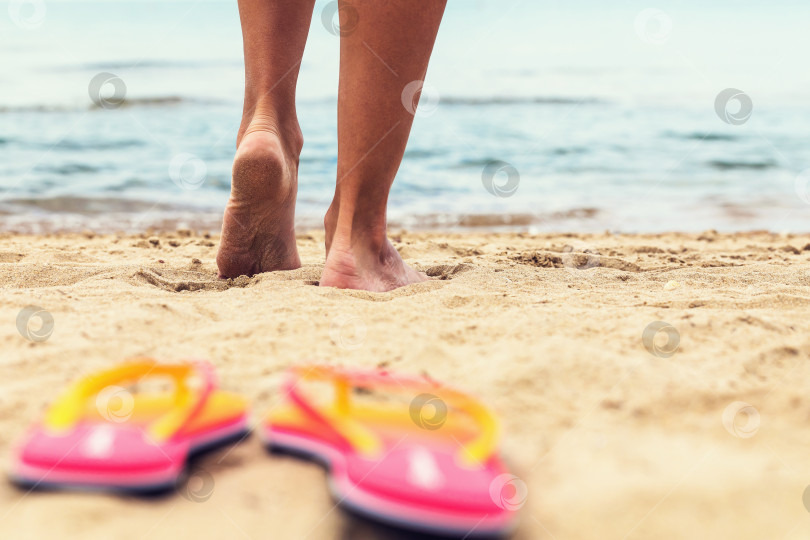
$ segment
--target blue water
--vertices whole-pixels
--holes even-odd
[[[390,220],[407,227],[486,227],[534,230],[632,231],[761,229],[808,231],[810,162],[810,76],[804,55],[810,48],[810,5],[784,0],[759,6],[744,2],[680,2],[677,6],[661,5],[665,19],[656,14],[639,28],[647,2],[623,2],[609,7],[593,0],[566,2],[450,0],[427,79],[437,97],[418,117],[390,199]],[[239,23],[234,3],[222,1],[178,2],[127,1],[83,2],[53,0],[0,13],[0,229],[68,229],[124,230],[183,225],[215,229],[228,193],[236,132],[240,120],[243,80]],[[336,97],[339,39],[325,28],[319,16],[326,3],[318,2],[299,81],[298,111],[306,142],[301,159],[298,215],[302,226],[316,226],[333,196],[336,164]],[[127,88],[123,106],[111,109],[95,107],[88,94],[90,79],[102,72],[113,73]],[[726,88],[740,88],[754,105],[749,119],[737,125],[724,122],[715,111],[715,97]],[[496,176],[488,191],[481,176],[492,161],[506,163],[517,188],[511,193],[505,172]]]

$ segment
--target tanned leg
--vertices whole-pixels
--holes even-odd
[[[352,0],[341,4],[341,21],[351,9],[356,17],[356,27],[341,38],[338,108],[338,154],[337,183],[334,198],[325,218],[327,258],[320,285],[377,291],[385,291],[427,279],[424,275],[407,266],[386,237],[386,209],[389,192],[402,159],[414,117],[412,112],[402,104],[402,93],[410,82],[424,80],[430,56],[446,2],[441,0]]]
[[[237,139],[237,149],[233,167],[231,194],[224,213],[221,242],[217,257],[220,277],[234,277],[269,271],[293,269],[301,266],[295,243],[294,223],[298,162],[303,140],[295,109],[295,93],[298,74],[312,15],[314,0],[239,0],[245,59],[245,92],[243,116]]]

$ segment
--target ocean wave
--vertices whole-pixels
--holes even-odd
[[[35,211],[57,214],[100,215],[111,213],[143,214],[144,212],[181,211],[201,211],[207,209],[199,208],[188,205],[139,200],[128,198],[106,197],[56,196],[50,197],[17,198],[0,200],[0,208],[7,214],[17,214]]]
[[[674,138],[684,140],[713,141],[722,142],[728,142],[740,140],[741,137],[735,135],[718,133],[693,132],[687,133],[680,133],[668,131],[662,135],[669,138]]]
[[[583,207],[551,212],[525,213],[521,212],[491,213],[447,213],[417,214],[391,219],[391,227],[399,226],[411,229],[484,228],[490,229],[511,228],[523,228],[534,225],[572,221],[583,221],[594,220],[600,216],[602,210],[592,207]]]
[[[106,167],[96,166],[84,163],[65,163],[57,165],[43,164],[38,165],[33,169],[38,172],[48,173],[66,176],[77,174],[92,174],[112,169],[112,167]]]
[[[18,147],[26,149],[43,150],[65,150],[69,151],[94,150],[114,150],[147,146],[148,144],[146,140],[126,139],[116,140],[99,138],[94,140],[81,140],[66,138],[54,143],[52,140],[10,139],[4,139],[0,142],[0,146],[6,144],[10,145],[13,144]],[[37,167],[36,170],[43,171],[43,167]],[[60,171],[48,170],[47,172],[62,172]],[[90,171],[75,171],[78,172],[92,172]],[[80,167],[86,166],[82,164],[77,166]]]
[[[606,104],[606,101],[595,97],[586,97],[582,98],[572,97],[536,96],[490,96],[486,97],[464,96],[440,96],[440,104],[447,105],[523,105],[528,104],[551,105],[569,105],[592,104]]]
[[[467,96],[441,96],[440,105],[453,106],[498,106],[521,105],[545,105],[552,106],[559,105],[606,104],[606,101],[596,98],[535,97],[505,96],[479,97]],[[237,104],[237,102],[228,100],[177,95],[166,95],[162,96],[127,97],[117,108],[166,107],[173,107],[190,104],[195,105],[218,106]],[[81,106],[73,104],[48,104],[0,105],[0,113],[70,113],[83,112],[103,109],[99,105],[92,103],[85,106]],[[333,104],[336,100],[336,95],[321,98],[301,100],[300,104]]]
[[[416,149],[407,149],[404,154],[404,159],[423,159],[446,155],[446,151],[440,150]]]
[[[74,71],[77,69],[99,71],[128,70],[137,69],[197,69],[227,67],[242,67],[244,63],[240,60],[177,60],[169,60],[152,59],[148,60],[128,61],[123,60],[106,62],[98,62],[82,64],[78,66],[65,66],[60,69],[67,71]]]
[[[157,106],[173,106],[185,103],[194,102],[195,100],[175,95],[171,95],[167,96],[158,96],[138,98],[127,98],[121,102],[120,107]],[[95,109],[104,108],[94,104],[89,107]]]
[[[99,138],[91,141],[71,139],[67,138],[52,144],[48,142],[39,142],[26,145],[35,148],[61,150],[112,150],[147,146],[147,142],[143,140],[129,139],[116,140],[104,139]]]
[[[135,98],[127,98],[120,104],[118,108],[164,107],[174,107],[187,104],[204,105],[212,105],[216,106],[230,104],[228,101],[209,98],[192,97],[173,95],[154,96]],[[68,104],[45,104],[10,106],[0,106],[0,114],[5,113],[77,113],[104,109],[92,103],[86,106],[80,106]]]
[[[499,160],[493,157],[487,157],[485,158],[468,158],[459,160],[454,164],[450,165],[450,168],[457,169],[475,168],[484,167],[494,162],[498,162]]]
[[[778,166],[777,162],[769,161],[753,162],[721,160],[714,160],[707,162],[707,165],[719,170],[762,170],[774,168]]]

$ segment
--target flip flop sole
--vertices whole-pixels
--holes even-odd
[[[271,451],[296,455],[321,464],[329,471],[329,490],[338,503],[354,514],[398,528],[435,535],[470,538],[496,538],[506,536],[514,530],[516,524],[510,516],[476,515],[468,515],[414,507],[379,497],[365,490],[351,481],[346,473],[345,460],[340,452],[329,446],[311,438],[271,428],[261,435],[265,446]]]
[[[147,495],[157,494],[175,489],[191,459],[201,454],[240,440],[249,434],[247,415],[237,420],[207,432],[195,436],[190,439],[190,447],[186,460],[163,470],[121,474],[108,472],[78,471],[66,471],[58,469],[58,463],[50,468],[19,462],[8,475],[11,482],[22,489],[51,490],[74,490],[94,492],[109,491],[126,494]]]

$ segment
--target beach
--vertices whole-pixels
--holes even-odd
[[[515,540],[668,539],[798,540],[810,538],[810,366],[810,228],[810,154],[807,143],[810,71],[798,70],[810,45],[810,4],[684,1],[661,7],[587,0],[573,4],[492,0],[449,2],[442,17],[433,5],[316,0],[310,14],[306,4],[213,0],[136,1],[12,0],[1,17],[0,134],[0,463],[10,472],[17,442],[70,382],[138,357],[170,362],[204,359],[214,365],[221,388],[250,400],[250,436],[199,457],[169,493],[149,498],[96,493],[27,491],[0,480],[0,538],[165,539],[183,538],[376,539],[422,538],[352,516],[329,494],[327,473],[319,464],[267,452],[262,420],[283,404],[287,369],[312,363],[381,370],[445,382],[482,400],[501,420],[500,450],[513,478],[489,492],[494,505],[520,510]],[[406,486],[443,479],[411,440]],[[424,397],[361,388],[352,397],[411,405]],[[419,280],[381,240],[384,229],[402,260],[431,278],[384,293],[323,287],[383,288]],[[106,389],[85,406],[104,417],[127,405]],[[87,443],[83,457],[109,451],[106,424]],[[241,273],[297,266],[293,225],[302,267],[235,278]],[[464,495],[445,489],[439,494],[449,504],[468,505]],[[329,229],[330,263],[324,274],[325,225]],[[152,379],[127,390],[156,390]],[[215,262],[224,229],[221,272]],[[222,416],[229,408],[209,400]]]
[[[405,260],[434,279],[383,294],[316,287],[323,264],[323,231],[298,234],[303,266],[297,270],[219,281],[214,259],[219,237],[182,231],[135,234],[66,233],[42,235],[0,234],[0,344],[0,452],[7,461],[10,446],[69,380],[135,356],[163,359],[207,358],[216,366],[222,388],[244,394],[253,403],[253,426],[278,402],[285,368],[312,361],[348,366],[378,367],[444,380],[484,400],[503,421],[502,453],[528,490],[516,539],[769,538],[791,540],[810,536],[810,518],[802,500],[810,475],[805,453],[810,443],[810,368],[805,361],[810,350],[810,235],[766,233],[559,234],[391,231],[390,237]],[[94,494],[27,493],[0,482],[0,537],[121,538],[404,538],[408,536],[352,518],[334,506],[319,465],[266,453],[256,435],[199,460],[204,486],[183,487],[164,498],[143,499]],[[53,317],[53,333],[43,342],[24,338],[15,324],[21,309],[37,305]]]

